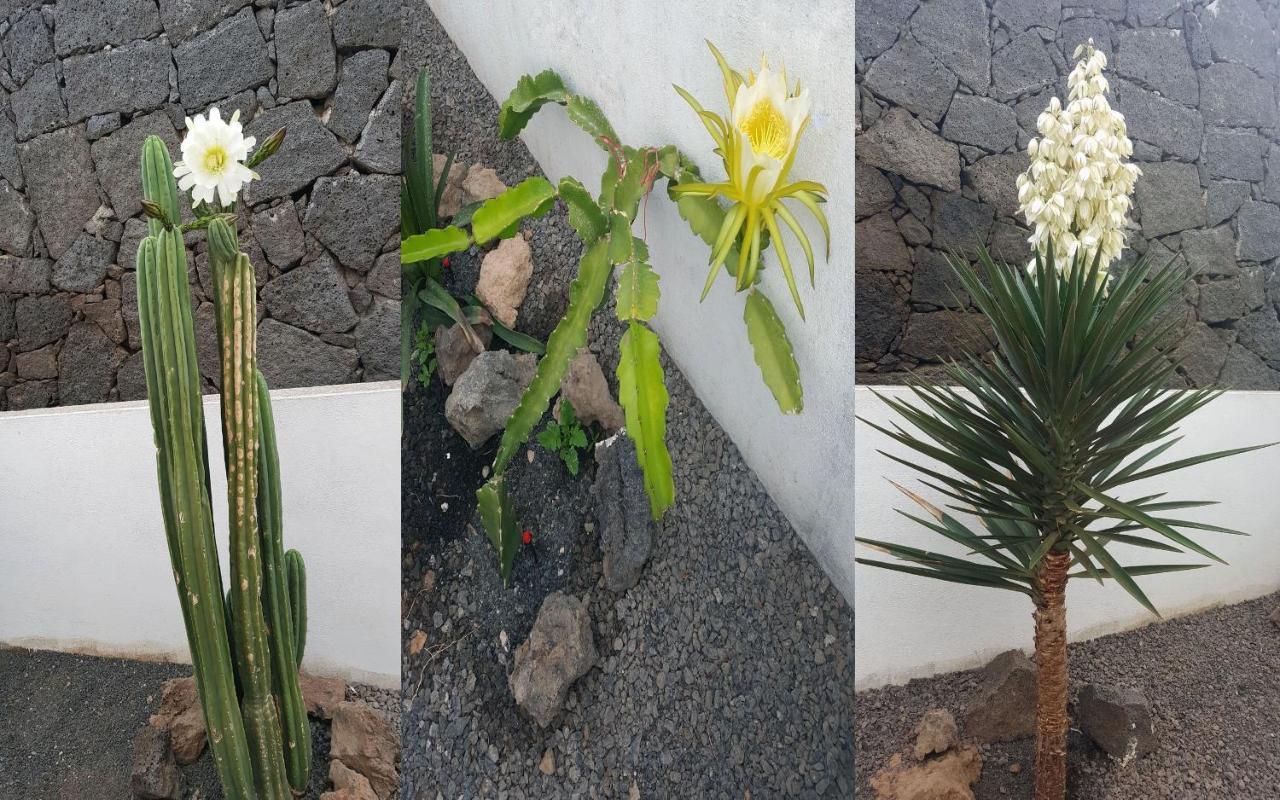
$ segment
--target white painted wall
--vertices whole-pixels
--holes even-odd
[[[1030,602],[1024,595],[948,583],[857,565],[855,686],[862,689],[979,665],[1001,651],[1016,647],[1031,651],[1034,639]],[[1166,618],[1260,596],[1280,589],[1280,550],[1274,537],[1280,526],[1280,495],[1275,488],[1280,469],[1280,448],[1272,447],[1146,481],[1152,492],[1167,491],[1172,499],[1218,500],[1221,505],[1181,512],[1188,519],[1209,521],[1253,534],[1247,537],[1208,533],[1204,544],[1229,563],[1199,570],[1138,579],[1151,600]],[[894,512],[917,507],[887,482],[891,478],[941,506],[944,499],[920,485],[916,473],[876,452],[883,449],[901,456],[912,452],[860,421],[856,425],[856,529],[859,535],[963,555],[963,549]],[[1169,461],[1196,454],[1280,440],[1280,392],[1229,392],[1191,416],[1180,429],[1186,438],[1161,458]],[[1116,585],[1072,579],[1067,594],[1069,639],[1079,640],[1148,624],[1155,619]],[[867,388],[856,389],[857,414],[882,425],[895,417]],[[1176,555],[1118,545],[1114,550],[1123,564],[1176,563]],[[897,398],[911,395],[903,386],[876,390]],[[1140,496],[1136,483],[1130,496]]]
[[[429,5],[495,99],[504,100],[521,75],[554,67],[573,90],[596,99],[626,144],[675,144],[694,159],[709,180],[724,175],[705,129],[670,85],[679,83],[711,110],[726,112],[719,71],[703,40],[713,40],[731,63],[743,69],[755,67],[763,52],[811,90],[814,114],[793,169],[796,177],[824,181],[831,194],[826,210],[832,226],[831,259],[817,268],[817,289],[802,288],[808,322],[799,321],[777,266],[767,271],[763,281],[789,332],[801,370],[806,410],[797,417],[782,417],[761,380],[745,336],[741,297],[721,278],[704,303],[697,302],[706,274],[708,248],[691,234],[661,190],[647,204],[647,229],[653,264],[661,276],[662,297],[656,324],[662,343],[844,595],[854,596],[849,525],[853,515],[852,366],[854,288],[853,273],[854,3],[844,0],[805,2],[718,0],[692,4],[679,0],[636,2],[492,0],[481,5],[465,0],[428,0]],[[573,175],[592,188],[605,165],[604,155],[558,108],[543,108],[522,137],[550,178]],[[820,231],[812,224],[810,238],[820,243]]]
[[[0,644],[186,662],[190,661],[161,520],[150,418],[145,401],[0,413]],[[400,688],[400,395],[397,381],[276,391],[272,392],[281,464],[286,544],[303,553],[308,573],[309,629],[304,668],[315,674],[335,675],[388,688]],[[227,575],[227,513],[216,395],[204,398],[215,516],[224,570]]]

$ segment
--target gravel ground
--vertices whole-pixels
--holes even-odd
[[[1069,665],[1073,691],[1087,683],[1122,685],[1142,690],[1150,702],[1159,743],[1158,751],[1120,768],[1075,729],[1070,735],[1068,796],[1076,800],[1269,800],[1280,797],[1280,633],[1267,617],[1280,601],[1279,593],[1239,604],[1220,608],[1069,646]],[[978,685],[977,671],[964,671],[857,694],[856,753],[858,797],[871,796],[868,780],[909,738],[911,728],[928,708],[947,708],[958,716]],[[1033,754],[1031,740],[984,747],[985,766],[976,792],[979,800],[1031,797]],[[1016,761],[1024,768],[1018,776],[1010,773],[1009,766]]]
[[[405,798],[511,797],[626,797],[633,788],[646,798],[853,797],[852,613],[672,363],[664,359],[670,401],[668,438],[675,470],[677,502],[655,531],[653,554],[638,585],[622,595],[603,589],[598,542],[586,515],[592,464],[573,480],[555,458],[534,443],[508,472],[523,525],[534,532],[538,556],[519,555],[509,590],[501,587],[492,550],[478,527],[473,496],[497,439],[473,454],[444,421],[442,386],[414,387],[405,397],[402,477],[404,632],[426,631],[426,647],[404,659],[403,769]],[[432,73],[436,150],[457,150],[460,162],[491,165],[508,186],[538,170],[522,143],[496,140],[496,105],[422,3],[410,8],[403,54],[407,71],[425,63]],[[506,684],[515,648],[527,635],[543,597],[555,589],[588,598],[601,663],[571,689],[565,713],[546,731],[519,715]],[[560,209],[530,225],[536,273],[519,321],[521,329],[544,337],[562,311],[581,246]],[[606,311],[593,322],[589,339],[608,375],[616,362],[617,326]],[[451,260],[456,291],[470,288],[478,253]],[[549,750],[555,763],[551,775],[537,766]]]
[[[134,735],[158,706],[163,681],[190,674],[190,666],[0,647],[0,793],[0,797],[34,800],[129,800]],[[208,750],[196,763],[184,768],[185,796],[189,800],[220,800],[224,797]],[[327,786],[329,725],[312,719],[314,761],[310,787],[301,800],[316,800]],[[397,713],[398,693],[357,685],[348,687],[348,699],[361,699],[393,716]]]

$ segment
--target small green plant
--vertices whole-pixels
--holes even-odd
[[[413,363],[417,369],[417,378],[420,385],[426,387],[429,383],[437,368],[434,337],[429,325],[424,322],[417,327],[411,356]]]
[[[237,190],[255,176],[250,169],[281,144],[282,130],[248,156],[255,140],[242,136],[236,116],[224,123],[214,108],[207,119],[190,119],[177,170],[161,138],[148,136],[142,151],[142,184],[149,234],[140,244],[137,257],[138,304],[147,393],[153,428],[163,522],[210,747],[225,796],[231,800],[288,800],[306,791],[311,765],[311,738],[298,675],[306,631],[305,576],[300,553],[283,549],[280,475],[270,394],[256,363],[256,291],[253,265],[240,249],[232,216]],[[196,228],[206,229],[221,372],[220,403],[230,536],[230,574],[225,593],[215,538],[208,457],[183,230]],[[198,220],[182,226],[175,173],[192,193]]]
[[[560,412],[561,418],[559,422],[551,421],[538,436],[537,440],[542,447],[559,455],[571,475],[577,476],[580,469],[580,461],[579,450],[585,450],[589,445],[587,431],[577,419],[572,403],[566,398],[562,398]]]

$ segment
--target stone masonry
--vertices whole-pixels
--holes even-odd
[[[135,254],[146,229],[140,206],[139,156],[143,138],[154,133],[166,141],[176,161],[185,118],[217,105],[226,118],[237,108],[248,133],[262,141],[280,126],[289,130],[283,148],[263,165],[241,202],[241,243],[257,270],[260,318],[258,346],[261,369],[274,388],[392,379],[399,375],[399,122],[399,0],[0,0],[0,410],[145,398],[136,295]],[[188,247],[201,372],[211,392],[218,377],[210,280],[202,233],[190,233]]]
[[[990,347],[977,315],[966,315],[967,298],[952,279],[944,253],[952,249],[970,255],[980,240],[999,258],[1018,265],[1030,259],[1025,228],[1017,212],[1015,177],[1027,167],[1025,148],[1050,97],[1064,98],[1075,46],[1091,38],[1107,55],[1113,106],[1124,113],[1140,169],[1129,254],[1112,269],[1123,269],[1138,254],[1191,266],[1196,276],[1181,305],[1167,312],[1184,318],[1186,336],[1174,354],[1181,364],[1176,385],[1280,390],[1280,277],[1280,114],[1276,102],[1280,79],[1280,1],[1257,0],[857,0],[858,131],[856,144],[857,380],[862,383],[901,383],[908,370],[935,371],[941,359]]]

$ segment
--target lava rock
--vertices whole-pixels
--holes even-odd
[[[392,81],[382,98],[370,115],[363,129],[352,160],[361,168],[370,172],[398,175],[401,170],[401,94],[399,81]]]
[[[931,709],[925,713],[913,731],[916,737],[913,752],[916,760],[924,760],[927,756],[945,753],[957,745],[959,740],[958,727],[953,715],[949,711],[942,709]]]
[[[988,151],[998,153],[1015,146],[1018,128],[1015,111],[1008,106],[986,98],[960,94],[955,96],[951,103],[941,130],[944,137],[952,141],[976,146]]]
[[[50,278],[52,284],[57,288],[65,291],[83,293],[91,292],[100,285],[106,276],[108,267],[114,261],[117,247],[116,243],[96,237],[87,233],[82,233],[71,246],[53,265]]]
[[[332,719],[330,756],[366,777],[379,800],[388,800],[398,787],[398,765],[400,746],[398,731],[383,717],[363,703],[344,701],[334,710]]]
[[[371,306],[365,315],[361,318],[354,331],[356,345],[363,367],[363,381],[392,380],[400,377],[400,358],[401,308],[400,301],[371,297]]]
[[[599,424],[606,433],[613,433],[625,424],[624,411],[611,395],[608,383],[596,357],[588,348],[582,347],[578,352],[561,381],[560,396],[553,411],[555,419],[560,420],[561,403],[566,400],[572,404],[577,419],[584,425]]]
[[[275,16],[273,26],[276,51],[278,95],[291,98],[321,98],[333,89],[337,79],[337,57],[323,0],[313,0],[304,4],[281,10]]]
[[[1013,741],[1033,735],[1035,731],[1036,667],[1021,651],[1011,650],[996,657],[984,669],[984,682],[977,695],[970,703],[965,712],[964,734],[966,738],[981,743],[989,743]]]
[[[603,570],[606,587],[612,592],[625,592],[638,582],[652,547],[651,515],[642,472],[637,460],[635,445],[627,435],[619,434],[595,445],[597,469],[592,491],[595,518],[600,535],[600,543],[603,554]]]
[[[1280,256],[1280,208],[1270,203],[1249,200],[1241,204],[1237,218],[1238,235],[1237,250],[1237,258],[1247,261],[1265,261]]]
[[[878,120],[868,131],[857,138],[856,145],[860,160],[870,165],[897,174],[910,181],[938,187],[948,191],[960,191],[960,160],[957,146],[924,128],[906,109],[894,108]]]
[[[196,762],[207,744],[207,735],[200,701],[194,676],[167,680],[162,686],[160,709],[149,718],[150,725],[168,733],[174,757],[179,765],[186,765]]]
[[[491,326],[483,323],[470,325],[483,346],[481,350],[477,350],[465,334],[461,325],[455,322],[452,326],[437,326],[434,335],[437,371],[442,381],[448,386],[452,386],[467,369],[478,354],[488,348],[492,338]]]
[[[26,256],[30,254],[35,217],[29,208],[23,195],[6,180],[0,178],[0,251],[17,256]]]
[[[282,274],[265,285],[261,291],[262,299],[273,319],[317,333],[334,333],[349,331],[359,320],[348,296],[346,283],[332,259],[325,255],[309,263]]]
[[[73,313],[65,297],[45,295],[19,298],[16,304],[15,317],[19,352],[37,349],[60,339],[69,331],[73,320]]]
[[[475,449],[504,427],[536,372],[536,356],[529,354],[514,355],[506,350],[479,353],[466,370],[457,380],[445,404],[446,417],[452,427]]]
[[[1108,754],[1126,764],[1134,758],[1144,756],[1155,750],[1157,746],[1149,704],[1144,696],[1136,689],[1088,684],[1080,690],[1076,706],[1076,721],[1083,732]]]
[[[544,600],[529,636],[516,650],[514,668],[508,681],[517,706],[542,728],[549,727],[564,704],[569,687],[593,667],[598,658],[592,634],[589,610],[585,602],[560,592],[553,592]]]
[[[260,143],[282,127],[288,131],[279,150],[256,168],[261,180],[251,182],[245,189],[245,199],[251,206],[273,198],[289,195],[305,188],[319,177],[330,174],[344,164],[347,158],[346,152],[331,132],[320,123],[308,101],[299,100],[266,111],[245,126],[245,133],[256,137]]]
[[[58,258],[74,242],[83,226],[97,211],[100,204],[89,143],[84,137],[82,126],[73,126],[42,135],[22,144],[19,149],[22,168],[28,187],[28,201],[37,218],[41,235],[51,258]]]
[[[170,748],[169,734],[165,731],[145,724],[135,736],[134,743],[133,763],[130,781],[133,796],[139,800],[181,800],[183,784],[182,774]]]
[[[275,206],[253,213],[251,224],[255,240],[259,242],[267,259],[273,264],[283,270],[287,270],[294,266],[306,253],[305,235],[295,207],[292,202],[283,202]]]
[[[362,47],[398,48],[401,43],[401,0],[347,0],[335,10],[332,21],[335,40],[340,48],[346,49]]]
[[[272,319],[265,319],[258,326],[258,365],[272,388],[318,386],[351,382],[359,364],[356,351],[329,344],[307,332]]]
[[[183,105],[188,109],[198,109],[215,100],[265,84],[272,79],[274,72],[267,46],[251,9],[246,8],[208,31],[173,49],[173,60],[177,67],[178,85]],[[234,58],[227,58],[228,53],[235,53]]]
[[[352,174],[338,177],[323,177],[316,181],[310,205],[303,219],[303,227],[328,248],[343,266],[364,273],[370,269],[388,239],[396,233],[400,225],[399,179],[389,175],[367,175]]]
[[[881,97],[935,123],[946,114],[957,84],[956,76],[937,59],[932,51],[909,36],[904,36],[890,49],[875,59],[865,74],[864,87]]]
[[[53,60],[55,54],[51,33],[38,4],[13,18],[2,39],[3,51],[7,55],[10,75],[17,84],[21,85],[27,82],[39,66]],[[13,6],[0,6],[8,11]]]
[[[1216,63],[1200,71],[1201,101],[1200,108],[1206,123],[1228,127],[1250,127],[1275,128],[1277,123],[1277,101],[1270,81],[1258,75],[1244,65],[1229,63]]]
[[[1206,215],[1205,199],[1196,165],[1174,162],[1164,162],[1145,165],[1135,187],[1135,198],[1141,213],[1141,228],[1144,235],[1153,238],[1203,225]]]
[[[1122,30],[1117,35],[1118,46],[1114,67],[1116,73],[1159,92],[1163,96],[1194,108],[1200,100],[1200,89],[1186,44],[1180,31],[1163,28],[1150,29]]]
[[[142,189],[138,162],[143,143],[148,136],[156,135],[163,141],[171,155],[179,153],[179,140],[173,124],[165,112],[157,111],[149,114],[138,116],[117,131],[92,143],[91,154],[100,180],[117,218],[122,220],[136,215],[141,211]]]
[[[341,76],[334,94],[330,114],[326,124],[342,141],[355,142],[364,128],[370,112],[388,87],[389,54],[385,50],[374,49],[355,52],[343,60],[341,70]]]
[[[67,405],[95,403],[107,400],[121,356],[115,345],[98,326],[82,321],[71,328],[59,353],[58,363],[60,404]]]
[[[10,97],[16,127],[16,135],[19,140],[26,140],[40,134],[55,130],[68,122],[66,105],[60,84],[56,64],[51,63],[38,67],[32,77]]]
[[[23,258],[0,256],[0,293],[21,294],[45,294],[51,291],[51,264],[48,260],[39,258]]]
[[[98,114],[114,112],[129,113],[157,109],[168,100],[170,89],[168,80],[171,50],[164,38],[146,41],[135,41],[117,48],[67,58],[62,63],[65,96],[70,121],[80,121]]]

